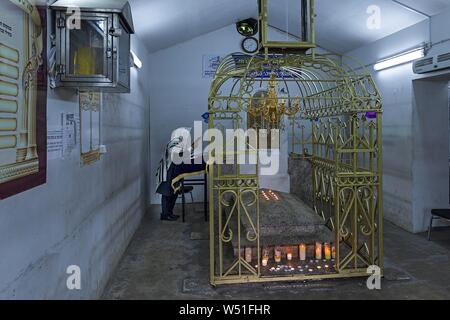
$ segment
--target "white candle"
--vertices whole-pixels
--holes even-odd
[[[246,262],[251,263],[252,261],[252,248],[248,247],[245,250],[245,258]]]
[[[266,267],[268,264],[269,259],[269,255],[270,253],[268,248],[263,248],[262,253],[262,266]]]
[[[331,260],[332,256],[332,252],[331,247],[329,243],[325,243],[324,246],[324,251],[325,259],[327,260]]]
[[[322,258],[322,244],[318,242],[316,242],[315,255],[317,260],[321,260]]]
[[[292,253],[287,253],[287,260],[290,261],[291,261],[293,257]]]
[[[299,247],[299,257],[301,261],[305,261],[306,259],[306,245],[304,244],[300,244]]]

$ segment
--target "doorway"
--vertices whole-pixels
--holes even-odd
[[[413,80],[412,140],[413,159],[412,168],[412,190],[413,224],[415,232],[425,231],[428,225],[431,209],[438,208],[448,208],[450,200],[450,174],[449,166],[450,144],[449,88],[450,74]]]

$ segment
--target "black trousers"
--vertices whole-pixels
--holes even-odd
[[[178,196],[178,194],[173,194],[173,195],[166,196],[168,195],[162,195],[162,204],[161,202],[162,207],[162,211],[161,215],[164,217],[167,217],[173,215],[173,210],[175,206]]]
[[[167,181],[160,184],[156,192],[162,195],[162,203],[161,201],[162,209],[162,216],[165,217],[172,215],[179,193],[174,193],[174,191],[171,184],[173,179],[178,176],[184,173],[194,172],[198,172],[204,170],[206,166],[205,163],[199,165],[187,164],[176,165],[172,164],[169,168],[167,175]]]
[[[173,210],[175,206],[178,196],[178,194],[173,192],[173,190],[169,182],[167,181],[162,183],[161,184],[158,188],[157,193],[161,194],[161,203],[162,211],[161,215],[164,217],[169,217],[167,216],[173,215]]]

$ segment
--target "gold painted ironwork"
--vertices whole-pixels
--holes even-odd
[[[357,74],[352,69],[325,55],[276,55],[251,57],[245,67],[236,56],[230,55],[224,59],[217,71],[209,96],[209,127],[222,130],[248,127],[246,114],[264,115],[268,109],[276,111],[280,121],[285,121],[291,124],[291,157],[302,157],[311,163],[314,206],[315,211],[335,233],[336,259],[335,274],[309,275],[270,276],[261,273],[260,215],[269,213],[259,211],[259,190],[258,165],[250,173],[239,165],[234,166],[209,164],[210,186],[210,280],[213,285],[231,283],[297,280],[362,276],[367,276],[367,268],[372,265],[383,267],[382,240],[382,119],[381,97],[374,82],[369,74]],[[244,243],[252,245],[258,251],[254,266],[245,261]],[[295,101],[295,112],[283,107],[283,101]],[[236,256],[230,255],[228,251],[231,241],[236,245]],[[247,234],[241,225],[243,220],[253,228]],[[266,91],[266,95],[254,94],[262,89]],[[232,152],[224,150],[224,154]]]
[[[284,41],[271,41],[269,38],[269,31],[271,26],[269,24],[269,1],[277,1],[275,0],[259,0],[260,42],[263,49],[266,54],[267,54],[271,51],[281,52],[279,51],[299,51],[303,52],[309,49],[316,49],[315,40],[315,27],[314,29],[315,19],[314,0],[304,0],[303,14],[302,15],[301,24],[305,30],[303,31],[301,36],[298,40]],[[293,38],[298,38],[294,35],[289,35]]]
[[[382,216],[382,107],[380,94],[371,76],[352,61],[315,53],[314,16],[314,0],[307,0],[308,8],[309,41],[301,41],[292,43],[268,41],[267,0],[260,0],[260,32],[263,55],[247,56],[232,54],[223,59],[217,70],[209,95],[209,128],[220,130],[246,128],[262,129],[279,128],[286,129],[285,124],[290,124],[290,156],[310,162],[312,169],[311,181],[304,181],[312,184],[313,209],[334,233],[336,255],[334,273],[310,274],[269,275],[262,273],[261,260],[262,256],[260,222],[261,215],[271,213],[259,211],[259,165],[249,166],[208,163],[209,185],[210,243],[210,281],[212,285],[252,282],[285,281],[350,277],[367,277],[367,267],[375,265],[383,269]],[[247,245],[256,249],[255,264],[246,262],[244,250]],[[219,153],[232,158],[237,157],[237,151],[224,150],[211,150],[209,157],[213,159]],[[232,244],[235,248],[234,254],[230,253]],[[259,149],[252,153],[258,158]]]

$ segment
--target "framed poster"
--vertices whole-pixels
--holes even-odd
[[[45,183],[46,179],[46,101],[47,97],[46,46],[46,12],[45,8],[40,9],[34,5],[34,0],[6,0],[0,2],[0,200]]]
[[[81,159],[81,165],[88,165],[100,160],[100,134],[101,128],[100,124],[101,106],[101,94],[98,92],[80,92],[80,137]]]

